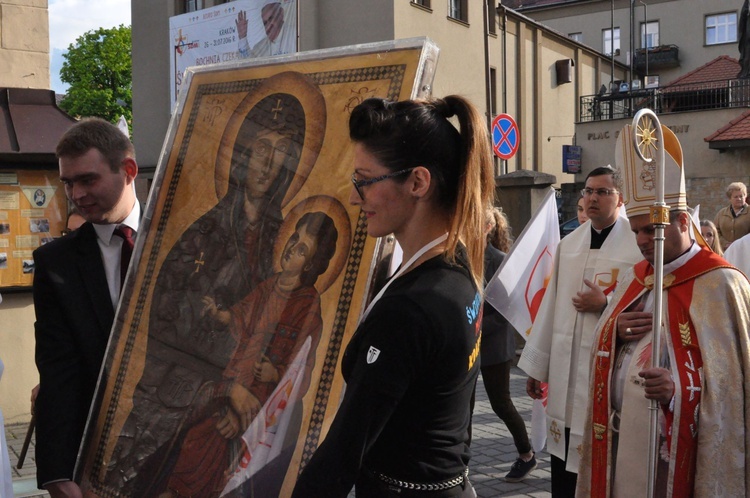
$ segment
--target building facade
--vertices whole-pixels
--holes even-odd
[[[498,175],[522,169],[553,174],[561,182],[571,181],[574,176],[562,173],[562,146],[572,144],[578,113],[578,98],[590,94],[612,78],[613,65],[604,55],[503,6],[496,1],[436,0],[327,0],[317,2],[299,1],[299,50],[303,51],[422,36],[427,36],[437,43],[441,50],[433,90],[433,96],[460,94],[469,98],[486,114],[489,109],[488,121],[498,113],[508,113],[518,121],[521,139],[517,155],[506,162],[498,160],[496,170]],[[169,42],[166,37],[170,17],[198,8],[206,8],[226,2],[190,0],[159,2],[148,0],[133,0],[133,73],[134,139],[139,155],[139,163],[148,170],[156,167],[170,117],[171,104],[169,100]],[[558,81],[556,67],[558,60],[569,68],[565,81]],[[623,79],[627,69],[618,61],[614,66],[615,78]]]
[[[750,103],[750,80],[738,78],[740,67],[738,44],[744,29],[741,17],[742,0],[646,0],[637,2],[628,0],[503,0],[504,4],[559,32],[607,54],[611,54],[611,33],[614,26],[614,60],[629,64],[629,53],[635,54],[632,70],[623,82],[627,84],[623,92],[618,92],[621,82],[616,81],[600,95],[584,96],[580,102],[579,120],[575,127],[577,142],[582,148],[582,170],[584,174],[603,162],[612,160],[617,134],[641,106],[656,110],[661,122],[675,131],[683,149],[689,205],[700,205],[701,218],[712,220],[718,210],[728,204],[724,189],[730,182],[741,181],[747,184],[750,179],[750,137],[743,127],[746,109]],[[568,190],[575,192],[583,180],[582,175],[575,179],[579,183]]]
[[[651,76],[651,81],[664,84],[722,55],[736,55],[739,36],[741,0],[567,0],[503,0],[503,4],[549,27],[605,54],[614,54],[615,61],[630,65],[629,53],[633,53],[633,79],[640,79],[641,86],[646,86],[645,76]]]

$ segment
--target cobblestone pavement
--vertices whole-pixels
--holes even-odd
[[[517,456],[512,438],[505,425],[492,411],[480,377],[473,421],[473,436],[472,449],[473,455],[470,465],[470,478],[479,498],[510,497],[550,497],[550,467],[548,454],[544,452],[537,454],[538,466],[525,481],[517,483],[506,483],[502,477],[508,473]],[[33,439],[22,470],[16,468],[28,424],[14,424],[6,427],[6,436],[8,443],[16,497],[49,496],[36,490],[35,474],[36,470],[34,446]],[[515,367],[511,370],[511,393],[516,407],[530,430],[531,410],[532,403],[525,392],[525,374]]]
[[[470,464],[470,478],[479,498],[510,497],[550,497],[550,464],[549,455],[545,452],[537,453],[537,468],[523,482],[509,483],[503,480],[518,455],[511,435],[505,425],[492,411],[481,378],[477,388],[476,403],[473,418],[472,458]],[[511,371],[511,394],[514,404],[524,420],[530,435],[532,399],[526,394],[525,385],[527,376],[515,366]]]

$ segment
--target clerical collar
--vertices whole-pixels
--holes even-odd
[[[606,239],[617,221],[614,222],[614,223],[604,229],[598,230],[593,227],[593,223],[591,226],[591,238],[590,249],[600,249]]]

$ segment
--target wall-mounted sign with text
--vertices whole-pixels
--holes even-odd
[[[563,145],[563,173],[581,173],[581,159],[582,147],[573,145]]]

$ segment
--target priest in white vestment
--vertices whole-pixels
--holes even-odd
[[[588,397],[589,361],[595,326],[611,292],[615,289],[624,272],[640,259],[628,222],[619,212],[623,203],[620,173],[607,166],[596,168],[588,174],[583,192],[584,206],[589,220],[561,241],[557,249],[554,270],[518,365],[528,374],[527,391],[532,398],[541,398],[540,382],[548,382],[547,423],[547,446],[552,458],[552,496],[572,496],[575,491],[580,445],[584,429],[585,411]]]

